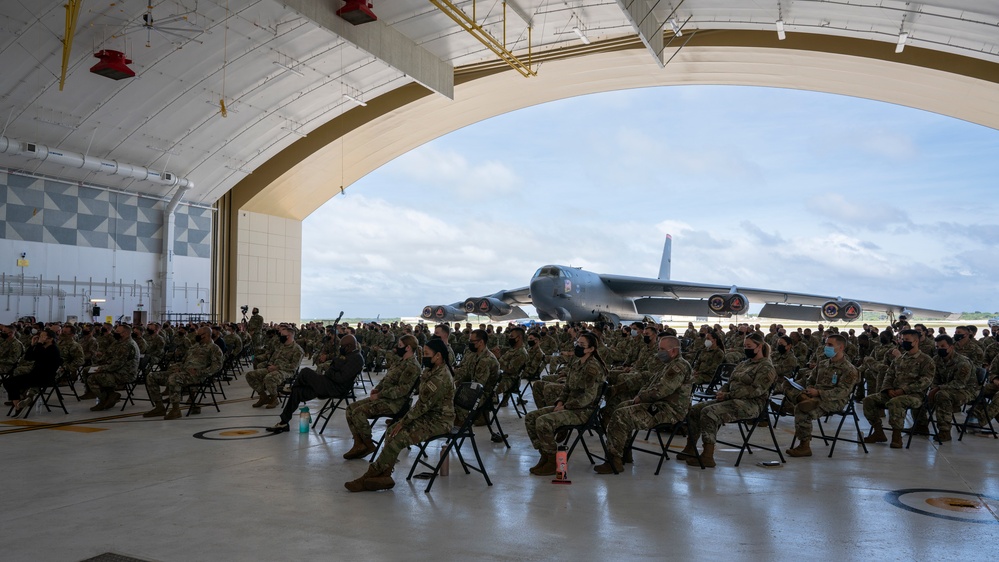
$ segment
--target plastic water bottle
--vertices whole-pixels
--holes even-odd
[[[308,433],[312,421],[309,406],[304,406],[300,409],[299,430],[300,433]]]

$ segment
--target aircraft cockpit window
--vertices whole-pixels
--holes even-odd
[[[539,276],[554,277],[558,277],[562,276],[562,272],[560,268],[549,266],[540,269],[537,274]]]

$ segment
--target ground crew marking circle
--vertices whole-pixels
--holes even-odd
[[[916,513],[953,521],[983,524],[999,524],[999,498],[992,497],[950,490],[934,489],[904,489],[888,492],[885,496],[885,500],[895,506]]]
[[[251,439],[267,437],[278,434],[265,431],[265,427],[255,427],[235,427],[216,429],[204,431],[195,434],[192,436],[199,439],[212,440],[228,440]]]

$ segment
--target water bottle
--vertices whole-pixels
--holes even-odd
[[[308,406],[304,406],[300,409],[299,430],[300,433],[308,433],[312,421],[311,419],[310,410]]]

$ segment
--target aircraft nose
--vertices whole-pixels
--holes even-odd
[[[530,287],[531,289],[532,299],[538,299],[536,298],[546,299],[558,296],[556,289],[555,284],[551,278],[539,277],[532,280]]]

